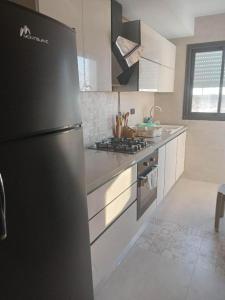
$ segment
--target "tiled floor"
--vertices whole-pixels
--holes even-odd
[[[188,179],[182,178],[173,189],[167,198],[158,208],[153,214],[145,231],[134,246],[130,251],[126,258],[111,275],[109,279],[99,288],[95,291],[95,300],[204,300],[225,300],[225,219],[221,223],[221,229],[219,234],[214,234],[214,216],[217,187],[215,184],[192,181]]]

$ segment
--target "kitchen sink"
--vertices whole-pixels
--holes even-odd
[[[182,129],[183,128],[185,127],[181,125],[159,125],[156,127],[161,127],[163,132],[170,133],[168,134],[173,134]]]

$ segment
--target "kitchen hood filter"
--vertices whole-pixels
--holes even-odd
[[[118,36],[116,42],[116,46],[117,46],[119,50],[121,55],[122,55],[126,62],[128,67],[130,67],[132,66],[139,61],[141,57],[143,52],[143,48],[138,44],[127,39],[121,36]]]

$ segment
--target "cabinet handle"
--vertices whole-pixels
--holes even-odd
[[[92,86],[90,85],[85,85],[85,89],[86,91],[90,91],[92,88]]]
[[[4,240],[7,238],[7,234],[6,217],[6,200],[5,196],[4,185],[1,173],[0,176],[0,240]]]

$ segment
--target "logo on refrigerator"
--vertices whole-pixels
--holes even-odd
[[[20,28],[20,37],[25,39],[32,40],[33,40],[40,43],[47,44],[49,43],[47,39],[44,39],[31,34],[31,30],[29,29],[27,25],[25,25]]]

